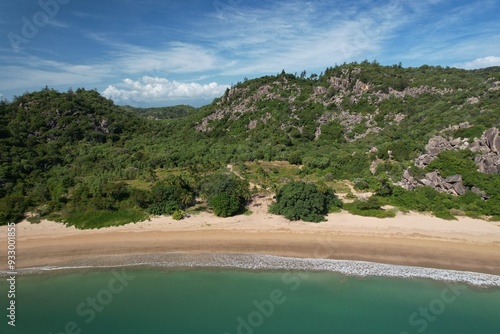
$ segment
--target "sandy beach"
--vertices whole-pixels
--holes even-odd
[[[148,221],[96,230],[78,230],[59,223],[44,221],[38,224],[32,224],[25,220],[17,225],[17,241],[16,268],[26,268],[48,266],[63,266],[82,259],[88,261],[97,260],[105,256],[151,254],[160,254],[176,252],[211,253],[263,254],[303,258],[323,258],[345,260],[356,260],[444,269],[451,269],[500,275],[500,224],[486,221],[462,217],[455,221],[447,221],[418,213],[398,214],[395,218],[385,219],[354,216],[346,212],[330,214],[326,222],[319,223],[291,222],[282,217],[267,213],[267,204],[264,199],[251,204],[252,214],[226,218],[219,218],[205,212],[177,221],[169,217],[155,217]],[[0,270],[7,270],[6,248],[7,227],[3,225],[0,229]]]

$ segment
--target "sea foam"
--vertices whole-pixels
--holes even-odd
[[[500,276],[482,273],[420,267],[388,264],[363,261],[326,259],[296,258],[255,254],[224,254],[214,253],[202,254],[180,253],[168,253],[164,254],[153,254],[118,256],[104,256],[87,261],[85,260],[76,261],[64,266],[50,266],[20,269],[17,270],[18,274],[31,274],[50,271],[127,267],[151,267],[187,269],[199,269],[208,268],[251,270],[304,271],[326,271],[339,273],[349,276],[374,277],[416,278],[465,283],[474,286],[493,287],[500,287]],[[8,271],[0,271],[0,276],[8,276]]]

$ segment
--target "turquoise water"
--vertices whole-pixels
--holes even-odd
[[[482,333],[500,333],[500,288],[481,288],[422,279],[372,278],[351,277],[329,272],[255,272],[231,270],[171,271],[151,269],[126,269],[70,272],[64,271],[41,274],[18,276],[16,301],[17,309],[16,328],[9,327],[3,314],[0,333],[58,333],[191,333],[216,334],[299,333],[393,333],[397,334],[408,333]],[[5,315],[7,282],[2,278],[0,283],[2,309]]]

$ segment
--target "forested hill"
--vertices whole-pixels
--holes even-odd
[[[458,173],[462,178],[454,193],[435,176],[434,190],[442,196],[476,190],[478,207],[462,209],[476,214],[500,215],[492,209],[500,201],[497,142],[500,125],[500,67],[477,70],[465,70],[437,67],[404,68],[399,65],[382,66],[377,63],[362,62],[327,68],[323,73],[310,75],[285,73],[244,81],[234,86],[210,104],[198,109],[187,106],[159,108],[118,107],[94,91],[80,89],[63,93],[48,89],[25,94],[8,103],[0,102],[0,216],[2,223],[20,219],[25,211],[33,211],[41,216],[58,215],[64,218],[90,209],[107,212],[134,211],[140,217],[154,201],[141,191],[148,191],[170,175],[189,174],[190,181],[172,183],[186,185],[196,195],[201,188],[201,179],[229,164],[251,167],[259,161],[280,161],[302,167],[292,176],[261,168],[252,182],[261,184],[262,189],[276,189],[292,179],[318,180],[330,184],[336,180],[352,180],[357,186],[375,191],[401,184],[408,189],[425,184],[425,175],[437,170],[443,178]]]
[[[254,143],[258,147],[267,146],[271,151],[272,159],[283,154],[279,152],[289,152],[291,147],[308,152],[308,143],[313,143],[313,147],[324,146],[330,147],[355,141],[353,149],[376,146],[382,151],[392,150],[397,160],[412,159],[418,151],[422,151],[428,139],[450,125],[468,121],[475,126],[474,134],[479,135],[486,129],[500,124],[498,101],[500,97],[500,67],[471,71],[437,67],[403,68],[399,66],[381,66],[376,63],[358,63],[326,69],[324,73],[307,77],[304,71],[301,76],[284,73],[276,76],[264,77],[239,83],[212,104],[204,108],[205,115],[195,126],[197,131],[205,133],[210,137],[216,136]]]
[[[80,89],[74,92],[61,93],[47,88],[39,92],[29,93],[17,98],[11,103],[2,103],[0,117],[0,141],[2,156],[0,174],[0,194],[3,195],[11,189],[20,186],[17,181],[21,182],[29,180],[32,185],[44,178],[43,173],[50,171],[52,167],[72,164],[80,154],[79,149],[112,143],[117,146],[149,128],[146,122],[131,112],[124,112],[118,107],[95,91]]]
[[[129,106],[124,106],[123,109],[129,111],[136,113],[140,116],[149,119],[157,120],[166,119],[172,119],[179,118],[187,116],[196,112],[197,110],[196,108],[188,105],[178,105],[174,106],[164,107],[148,108],[144,108]]]

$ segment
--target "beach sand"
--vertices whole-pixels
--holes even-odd
[[[320,223],[291,222],[282,217],[267,213],[268,197],[252,202],[252,214],[220,219],[209,213],[202,213],[177,221],[169,217],[156,217],[144,222],[96,230],[80,230],[50,221],[33,224],[26,221],[17,224],[16,268],[26,268],[46,266],[63,266],[78,260],[92,261],[107,256],[122,255],[159,254],[175,252],[212,253],[264,254],[304,258],[321,258],[370,261],[382,263],[477,272],[500,275],[500,224],[462,217],[455,221],[448,221],[417,213],[399,214],[394,218],[382,219],[356,216],[343,212],[328,215],[328,221]],[[7,270],[7,227],[3,225],[0,229],[0,270]]]

